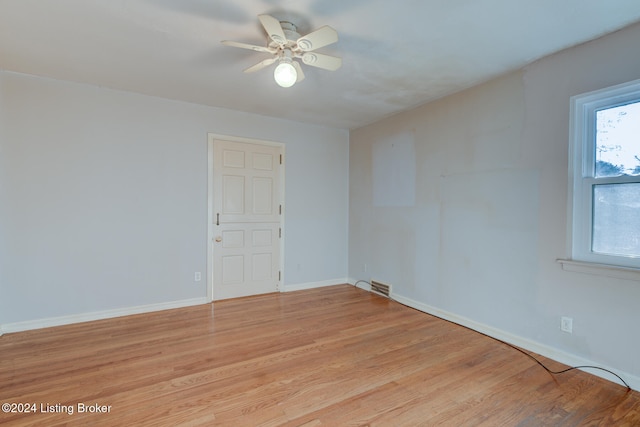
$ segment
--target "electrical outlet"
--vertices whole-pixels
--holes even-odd
[[[201,272],[195,272],[194,275],[194,281],[198,282],[201,281]]]
[[[572,327],[573,319],[569,317],[563,317],[565,316],[561,317],[561,330],[568,333],[572,333]]]

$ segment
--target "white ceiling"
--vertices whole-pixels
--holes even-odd
[[[616,30],[640,20],[640,0],[288,0],[0,0],[0,69],[72,81],[339,128],[352,129],[460,90],[522,66],[536,59]],[[295,23],[302,35],[327,24],[339,32],[340,42],[317,51],[343,57],[343,68],[333,72],[303,66],[307,78],[290,89],[279,88],[274,82],[271,67],[252,74],[244,74],[242,70],[266,58],[266,54],[224,46],[219,41],[226,39],[262,45],[266,43],[266,36],[257,19],[262,12]]]

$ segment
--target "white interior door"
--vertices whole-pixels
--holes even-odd
[[[280,171],[282,147],[267,145],[221,140],[213,140],[213,164],[213,299],[217,300],[273,292],[277,292],[280,278],[281,199]]]

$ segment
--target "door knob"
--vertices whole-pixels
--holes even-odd
[[[220,242],[222,241],[222,237],[220,236],[216,236],[215,239],[216,242]]]

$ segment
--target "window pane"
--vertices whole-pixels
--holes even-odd
[[[593,220],[592,251],[604,254],[628,256],[640,256],[640,183],[631,183],[627,184],[617,184],[597,185],[593,186]]]
[[[640,176],[640,101],[630,104],[602,110],[596,112],[596,130],[595,177],[602,177],[628,175]]]

